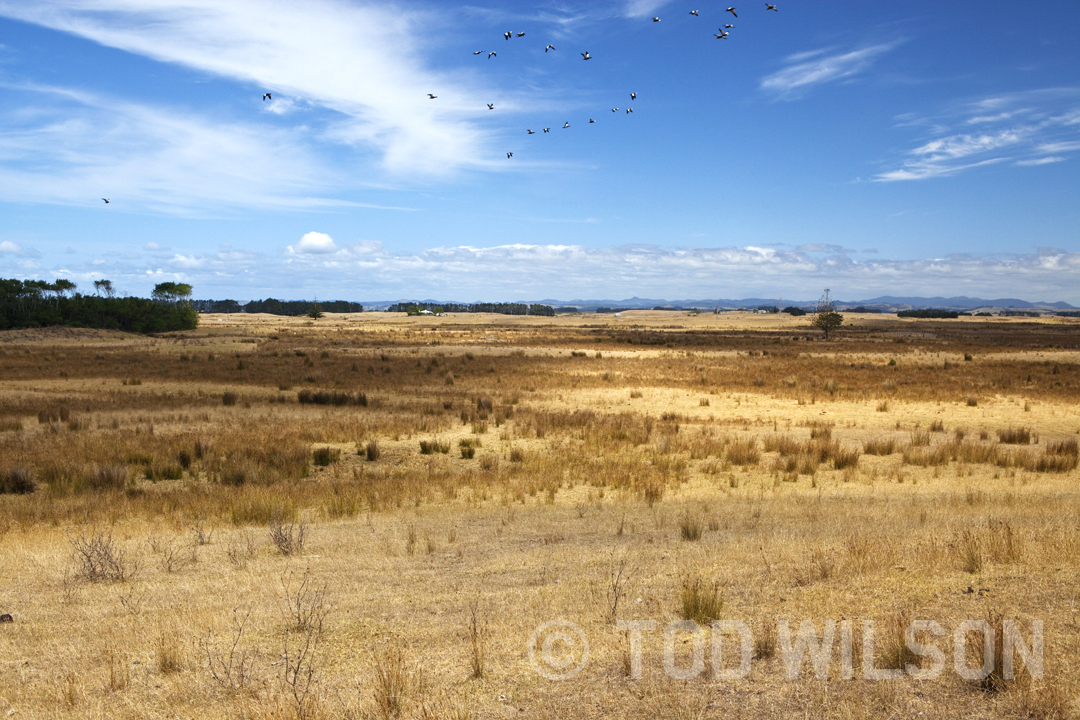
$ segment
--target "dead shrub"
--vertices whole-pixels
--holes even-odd
[[[99,531],[76,535],[68,534],[68,539],[73,551],[76,566],[75,577],[93,583],[104,582],[124,582],[131,579],[137,571],[137,564],[127,560],[124,550],[115,543],[110,533]]]
[[[280,515],[276,513],[270,525],[269,532],[271,540],[274,545],[282,555],[289,556],[302,553],[307,538],[308,527],[302,522],[293,521],[286,524],[282,522]]]

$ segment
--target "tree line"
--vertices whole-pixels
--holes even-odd
[[[192,301],[192,306],[200,313],[261,313],[284,316],[307,316],[315,305],[319,311],[335,313],[359,313],[364,311],[363,304],[345,301],[312,302],[304,300],[287,301],[268,298],[264,300],[253,300],[243,305],[234,300],[200,300]]]
[[[198,315],[187,300],[191,293],[191,286],[183,283],[162,283],[156,286],[151,298],[117,297],[110,280],[94,281],[95,295],[85,295],[77,292],[77,285],[68,279],[58,279],[51,283],[41,280],[0,279],[0,329],[64,326],[107,329],[139,333],[150,333],[194,329],[198,323]]]
[[[387,308],[387,312],[404,312],[415,315],[424,310],[436,313],[491,313],[513,315],[555,316],[554,308],[546,305],[518,303],[482,303],[468,304],[446,303],[432,303],[421,302],[417,303],[398,303]]]

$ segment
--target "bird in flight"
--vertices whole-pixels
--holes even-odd
[[[517,37],[524,37],[526,33],[524,32],[518,32],[517,35]]]
[[[490,59],[492,57],[497,56],[497,53],[494,51],[492,51],[488,53],[488,59]]]
[[[512,36],[512,32],[508,31],[504,33],[504,36],[505,40],[509,40]]]
[[[630,108],[626,109],[626,114],[630,114],[633,113],[633,108]]]
[[[527,131],[529,135],[534,134],[536,133],[530,129],[528,129]]]
[[[263,95],[263,101],[265,101],[269,99],[272,99],[272,95],[268,92]]]
[[[513,153],[511,152],[507,152],[507,158],[511,158],[513,157]]]
[[[105,204],[109,204],[110,202],[110,200],[105,198],[102,198]]]
[[[613,113],[618,112],[619,108],[612,108],[612,111]]]
[[[655,22],[660,22],[660,18],[658,17],[653,17],[652,20],[655,24]]]
[[[636,92],[632,92],[630,95],[632,100],[636,100]]]
[[[591,56],[588,51],[585,52],[580,54],[582,55],[584,60],[592,59]]]
[[[549,44],[545,48],[545,53],[549,51],[547,50],[555,50],[555,48],[554,46]]]
[[[733,28],[736,27],[732,24],[725,24],[724,28]]]
[[[544,133],[548,133],[550,132],[550,128],[544,128],[543,131]]]
[[[487,106],[489,110],[493,110],[494,109],[494,105],[489,103]]]
[[[699,18],[699,13],[697,10],[693,10],[688,13],[694,16],[698,16]]]
[[[715,34],[716,39],[727,39],[728,35],[728,32],[721,30],[720,34]]]
[[[594,119],[590,119],[589,122],[591,124],[595,123],[595,121]]]
[[[476,55],[480,55],[483,54],[484,51],[480,50],[482,51],[476,51],[472,54]]]
[[[733,16],[737,17],[736,11],[736,7],[730,7],[726,9],[726,12],[730,12]]]
[[[565,129],[569,127],[569,123],[567,121],[562,128]]]
[[[775,5],[774,5],[766,3],[767,10],[771,10],[779,12],[778,11]]]
[[[429,99],[436,99],[437,97],[436,95],[432,94],[429,93],[428,95]]]

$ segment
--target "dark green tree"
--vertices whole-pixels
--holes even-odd
[[[840,327],[843,322],[843,316],[836,312],[835,301],[831,298],[829,289],[826,289],[824,294],[817,304],[814,315],[812,316],[811,325],[822,330],[825,334],[825,338],[828,339],[830,331]]]

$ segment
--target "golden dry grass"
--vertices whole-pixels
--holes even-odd
[[[1077,480],[1080,380],[1075,322],[907,321],[862,316],[826,344],[801,321],[769,316],[631,312],[623,316],[537,318],[352,315],[310,321],[259,316],[206,316],[199,331],[156,338],[73,330],[20,331],[0,337],[0,468],[0,502],[0,611],[15,618],[0,626],[1,711],[16,717],[777,717],[1073,717],[1077,710],[1080,635],[1075,606],[1080,562]],[[951,669],[936,680],[862,680],[862,620],[876,621],[876,668],[908,660],[897,630],[910,619],[937,620],[950,634],[936,642],[951,660],[953,628],[965,619],[1016,619],[1028,639],[1032,620],[1044,621],[1045,676],[989,684],[961,680]],[[674,682],[663,671],[663,628],[685,616],[717,616],[752,628],[756,656],[747,679],[714,680],[708,654],[701,678]],[[854,621],[855,680],[842,680],[838,650],[828,680],[786,679],[777,621]],[[535,627],[558,618],[577,625],[590,640],[590,661],[574,679],[552,682],[533,671],[527,647]],[[631,680],[625,620],[656,621],[642,636],[642,678]],[[689,666],[693,637],[677,636],[679,666]],[[102,552],[88,571],[79,548]],[[38,489],[20,495],[28,476]]]

